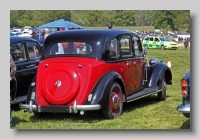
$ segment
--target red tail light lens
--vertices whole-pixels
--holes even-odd
[[[181,85],[182,93],[182,97],[187,97],[187,81],[185,79],[181,79]]]

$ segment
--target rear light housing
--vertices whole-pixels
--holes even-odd
[[[186,79],[181,79],[180,83],[181,85],[181,91],[182,97],[185,97],[183,98],[187,97],[188,93],[187,94],[188,90],[188,87]]]

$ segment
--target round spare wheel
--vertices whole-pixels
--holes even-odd
[[[68,68],[67,70],[59,69],[55,69],[51,71],[51,74],[47,74],[45,75],[43,83],[42,82],[43,93],[44,99],[53,104],[64,104],[70,101],[75,97],[79,90],[80,86],[80,81],[78,73],[74,70],[69,67]]]

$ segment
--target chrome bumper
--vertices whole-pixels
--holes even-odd
[[[190,105],[188,104],[189,105],[184,105],[182,104],[178,106],[177,109],[179,111],[183,113],[190,113]]]
[[[78,105],[76,101],[75,101],[73,106],[69,106],[69,113],[77,113],[77,111],[87,111],[94,110],[98,110],[102,107],[98,104],[94,105]],[[21,109],[27,109],[29,113],[30,112],[36,111],[38,110],[37,105],[33,105],[32,99],[29,103],[30,104],[24,104],[20,103],[19,106]]]

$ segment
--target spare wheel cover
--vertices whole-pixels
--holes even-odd
[[[80,86],[79,76],[77,72],[69,67],[68,68],[67,70],[59,69],[51,70],[51,73],[45,75],[43,83],[42,82],[43,94],[44,98],[49,102],[53,104],[64,104],[68,102],[78,93]]]

